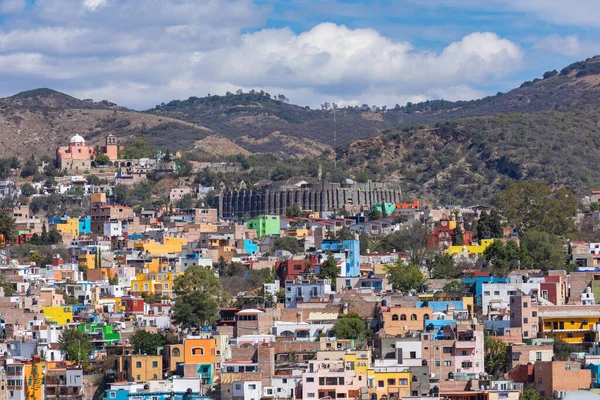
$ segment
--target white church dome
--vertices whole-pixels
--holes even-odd
[[[85,143],[85,139],[81,136],[77,134],[70,139],[70,143]]]

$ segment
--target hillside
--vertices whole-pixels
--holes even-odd
[[[15,155],[19,157],[54,155],[57,146],[66,144],[71,136],[78,134],[83,135],[90,144],[100,144],[108,134],[113,134],[121,138],[121,142],[126,142],[129,137],[138,136],[144,137],[154,146],[175,150],[185,150],[193,147],[198,142],[213,133],[205,127],[179,120],[136,112],[116,105],[107,101],[95,102],[88,100],[80,100],[62,93],[47,89],[37,89],[0,99],[0,158]],[[213,143],[210,154],[228,155],[237,147],[223,137],[218,146]]]
[[[357,141],[338,150],[338,157],[353,168],[367,170],[371,175],[404,182],[409,191],[425,198],[447,204],[456,201],[467,203],[487,202],[493,198],[497,192],[516,180],[533,180],[544,179],[556,186],[566,186],[578,194],[585,195],[600,178],[600,171],[595,160],[600,147],[600,130],[597,119],[581,112],[570,112],[545,111],[537,113],[522,113],[500,114],[489,117],[474,117],[439,123],[430,127],[423,126],[400,129],[391,133]]]
[[[526,82],[514,90],[477,100],[453,102],[440,100],[402,106],[397,105],[393,108],[361,106],[339,108],[336,112],[337,145],[342,145],[362,138],[375,136],[397,127],[424,124],[430,125],[441,121],[474,116],[490,116],[500,113],[580,110],[596,115],[598,111],[600,91],[600,56],[567,66],[563,70],[546,72],[543,77]],[[270,152],[298,156],[301,149],[296,142],[284,143],[280,140],[271,140],[273,132],[283,137],[314,141],[328,147],[333,146],[334,116],[330,104],[317,110],[290,104],[280,100],[280,95],[272,96],[268,93],[253,91],[249,93],[229,94],[225,96],[191,97],[186,100],[176,100],[158,105],[146,113],[174,118],[205,126],[231,139],[243,147],[255,152]]]

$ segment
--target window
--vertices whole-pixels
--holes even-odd
[[[537,312],[535,311],[532,312],[532,317],[537,317]]]
[[[307,393],[307,397],[310,398],[315,398],[315,393],[313,392],[311,393]]]
[[[404,378],[401,378],[398,380],[398,384],[399,386],[408,385],[408,379]]]
[[[236,384],[235,387],[236,390],[241,390],[241,384]]]
[[[528,322],[528,318],[524,318],[523,321],[524,324],[527,324]]]
[[[528,308],[528,302],[524,302],[523,304],[523,308]]]
[[[447,367],[451,367],[452,363],[451,361],[444,361],[444,366]]]
[[[484,295],[487,296],[489,296],[490,295],[490,291],[484,291]]]
[[[152,368],[158,368],[158,361],[153,361],[152,364]]]
[[[254,384],[249,384],[249,388],[250,390],[254,390],[256,389],[256,385]]]
[[[524,337],[528,337],[529,336],[528,331],[524,331],[523,335]]]
[[[392,321],[398,321],[399,319],[398,315],[397,314],[393,314],[395,315],[392,315]]]
[[[500,291],[494,291],[494,295],[497,296],[499,296],[500,295]]]
[[[438,367],[441,365],[440,362],[441,361],[435,361],[435,366]]]
[[[468,351],[466,350],[462,350],[461,352],[461,356],[466,356],[468,355]]]
[[[416,314],[412,314],[411,316],[411,320],[414,321],[418,320],[417,319],[417,315]]]
[[[542,353],[540,352],[536,352],[536,361],[542,361]]]
[[[400,320],[405,321],[406,321],[406,316],[407,315],[403,314],[400,316]]]
[[[382,388],[385,387],[384,382],[383,380],[379,380],[378,383],[378,387]]]
[[[429,320],[430,318],[429,314],[424,314],[423,319],[425,320]],[[426,337],[425,339],[427,339]]]
[[[461,368],[465,368],[467,369],[472,368],[472,362],[468,361],[463,361],[465,362],[462,362],[461,366],[463,367]]]
[[[394,379],[387,379],[387,382],[388,386],[395,386],[396,382],[396,380]]]
[[[109,395],[110,398],[112,399],[116,398],[116,393],[117,392],[111,391]]]
[[[172,351],[172,357],[180,357],[180,352],[179,348],[174,348]]]
[[[417,358],[416,353],[415,351],[411,351],[410,353],[410,357],[411,359],[415,359]]]
[[[451,354],[452,352],[452,347],[443,347],[443,353],[447,354]]]
[[[142,363],[139,361],[137,361],[136,364],[136,368],[142,368]]]
[[[201,347],[194,347],[196,348],[192,348],[191,353],[193,355],[204,355],[204,349]]]
[[[548,291],[546,290],[542,290],[542,296],[544,299],[548,299]]]
[[[565,364],[565,370],[569,371],[570,369],[571,371],[571,365],[569,364]]]
[[[314,377],[307,377],[306,381],[309,383],[313,383],[314,381]]]

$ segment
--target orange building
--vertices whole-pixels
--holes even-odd
[[[425,320],[431,319],[432,313],[432,309],[429,307],[425,307],[415,308],[395,306],[383,306],[381,309],[381,315],[384,325],[384,334],[393,336],[405,334],[409,332],[414,332],[423,331],[425,327]]]
[[[197,375],[202,378],[202,379],[205,384],[212,385],[214,381],[216,358],[216,340],[212,337],[189,337],[184,340],[184,363],[187,365],[194,365]]]

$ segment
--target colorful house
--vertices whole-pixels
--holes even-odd
[[[368,376],[367,380],[368,384],[368,392],[372,400],[385,398],[388,399],[393,396],[401,399],[407,396],[410,396],[410,390],[411,374],[407,369],[399,367],[385,367],[381,368],[370,368],[368,371]]]
[[[201,377],[205,384],[212,385],[214,381],[216,358],[216,343],[215,338],[211,337],[206,338],[202,337],[189,337],[184,340],[184,364],[196,364],[196,370],[199,377]]]
[[[85,323],[77,325],[80,332],[84,332],[90,335],[93,343],[101,345],[103,347],[107,345],[111,346],[119,343],[121,339],[121,336],[119,332],[115,332],[113,326],[94,322],[92,323]]]
[[[43,313],[47,322],[50,323],[55,323],[59,325],[65,325],[73,321],[73,315],[71,306],[59,306],[45,306],[40,308]]]
[[[275,235],[280,235],[280,216],[276,215],[262,215],[254,219],[249,220],[246,225],[248,229],[256,230],[257,234],[257,237],[261,237]]]
[[[144,252],[153,256],[166,255],[166,254],[181,253],[183,246],[187,245],[187,240],[183,238],[177,238],[173,237],[165,236],[162,243],[157,242],[151,239],[147,239],[139,241],[134,244],[134,250]]]
[[[135,279],[131,281],[131,291],[133,295],[137,296],[143,293],[150,294],[155,294],[172,298],[174,281],[177,276],[181,275],[181,273],[147,273],[145,274],[137,274]]]
[[[542,338],[555,338],[574,345],[589,346],[598,341],[597,333],[600,326],[600,306],[592,305],[565,305],[561,306],[539,306],[539,328]]]

